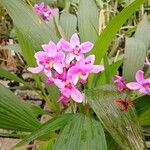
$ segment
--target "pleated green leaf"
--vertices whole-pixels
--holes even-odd
[[[141,129],[135,110],[133,107],[128,109],[125,111],[121,111],[119,105],[113,102],[114,99],[116,99],[120,98],[125,99],[126,95],[125,93],[123,94],[119,92],[118,92],[116,87],[112,85],[107,85],[99,87],[99,88],[86,91],[86,95],[89,103],[90,105],[93,109],[97,116],[101,121],[106,129],[110,134],[113,138],[123,150],[132,150],[139,149],[143,150],[147,148],[145,148],[145,143]]]
[[[150,97],[149,95],[145,95],[145,96],[140,97],[134,100],[135,107],[138,115],[139,119],[141,125],[146,126],[146,125],[149,126],[150,124]]]
[[[104,134],[106,135],[106,138],[108,150],[123,150],[121,148],[114,140],[110,135],[109,133]]]
[[[74,15],[67,12],[63,12],[60,16],[60,24],[64,32],[65,36],[67,40],[70,40],[71,36],[76,32],[77,24],[77,17]]]
[[[147,51],[150,47],[150,21],[148,17],[146,16],[144,16],[144,17],[140,23],[139,24],[135,33],[135,37],[139,39],[145,43]]]
[[[96,41],[93,49],[92,52],[96,57],[95,64],[99,64],[104,56],[112,40],[121,27],[130,16],[137,10],[139,6],[147,0],[135,0],[135,1],[122,10],[119,14],[114,17],[107,26],[97,39]],[[93,87],[92,86],[94,75],[91,75],[89,79],[89,88]],[[90,8],[89,10],[91,10]]]
[[[36,119],[35,115],[31,108],[26,104],[22,102],[9,90],[0,84],[0,127],[1,129],[5,129],[19,131],[32,131],[36,129],[40,126],[40,122]]]
[[[90,41],[94,43],[95,43],[96,40],[98,35],[98,9],[95,2],[92,0],[80,0],[79,5],[78,21],[78,25],[80,38],[82,42],[85,41]]]
[[[20,0],[2,0],[2,4],[6,9],[12,19],[13,19],[14,23],[15,26],[24,33],[34,46],[35,49],[38,50],[39,50],[41,44],[49,42],[50,40],[57,41],[58,39],[58,38],[55,31],[49,25],[42,21],[40,19],[36,13],[33,10],[30,5],[27,5],[24,1]]]
[[[137,71],[143,68],[146,55],[147,51],[145,44],[140,40],[136,38],[128,38],[126,39],[125,50],[125,56],[124,54],[125,61],[123,67],[123,74],[124,78],[128,81],[134,81],[135,79],[135,75]]]
[[[29,135],[25,137],[22,141],[18,143],[15,147],[18,147],[24,145],[26,143],[28,143],[32,141],[45,135],[49,134],[49,136],[55,131],[60,129],[64,127],[67,123],[67,122],[71,120],[73,116],[72,114],[65,114],[58,116],[50,120],[42,125],[36,130]]]
[[[92,150],[107,150],[107,147],[104,132],[100,122],[97,121],[91,118],[81,114],[76,114],[72,121],[67,124],[63,130],[58,138],[58,139],[55,144],[53,150]]]

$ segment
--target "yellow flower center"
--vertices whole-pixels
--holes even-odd
[[[79,78],[82,78],[83,76],[81,72],[78,73]]]
[[[54,67],[53,66],[54,62],[52,61],[49,62],[50,68]]]

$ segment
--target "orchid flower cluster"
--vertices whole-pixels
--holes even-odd
[[[116,75],[114,81],[114,83],[116,83],[118,87],[118,91],[122,92],[124,90],[127,88],[131,90],[139,90],[139,92],[150,95],[150,78],[145,79],[144,76],[144,72],[142,70],[138,70],[136,73],[135,77],[136,81],[137,82],[134,82],[126,83],[125,79],[123,77]],[[149,62],[148,58],[146,58],[146,62],[145,64],[149,66],[150,66],[150,62]]]
[[[34,9],[37,14],[39,14],[40,17],[41,15],[41,17],[44,21],[48,21],[50,16],[55,16],[53,15],[58,14],[59,11],[58,8],[52,8],[48,6],[46,6],[43,2],[39,4],[35,4],[34,7]]]
[[[47,78],[47,83],[50,84],[55,84],[60,90],[61,95],[60,96],[59,101],[63,103],[65,105],[67,105],[70,99],[70,97],[76,102],[81,103],[83,100],[83,95],[78,89],[78,85],[84,84],[87,83],[87,80],[90,73],[97,73],[103,70],[105,70],[104,69],[103,65],[93,65],[95,60],[95,56],[94,55],[90,55],[86,57],[85,58],[85,54],[89,52],[93,47],[92,43],[88,41],[81,44],[78,36],[77,33],[74,33],[71,38],[69,42],[63,39],[59,39],[61,40],[56,44],[55,43],[51,41],[47,44],[42,45],[43,50],[36,53],[35,54],[36,61],[38,66],[36,67],[29,67],[28,70],[29,71],[33,73],[39,73],[43,70]]]

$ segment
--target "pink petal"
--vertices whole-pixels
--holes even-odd
[[[61,81],[63,80],[55,79],[54,82],[57,87],[61,89],[65,87],[65,82]]]
[[[80,45],[80,41],[77,33],[74,33],[71,38],[70,40],[70,44],[71,43],[73,47]]]
[[[123,77],[116,75],[115,74],[114,83],[118,83],[122,81],[121,80],[123,79]]]
[[[118,85],[118,91],[121,91],[119,92],[124,91],[122,90],[126,87],[125,86],[122,82],[119,82]]]
[[[59,102],[63,103],[62,104],[67,106],[69,102],[69,98],[68,98],[64,96],[60,96],[59,100],[57,101]]]
[[[45,68],[44,71],[45,75],[48,77],[52,77],[52,74],[50,69]]]
[[[63,72],[63,65],[59,63],[54,63],[53,68],[60,74],[64,73]]]
[[[69,52],[73,50],[69,42],[63,39],[60,40],[60,41],[62,49],[65,51]]]
[[[97,73],[104,70],[104,66],[102,65],[93,65],[93,70],[92,71],[93,73]]]
[[[72,75],[72,81],[74,85],[76,85],[79,79],[78,75]]]
[[[126,85],[129,89],[133,90],[137,90],[140,89],[141,85],[139,83],[135,82],[129,82],[131,83],[127,83]]]
[[[70,63],[75,57],[75,55],[71,53],[69,53],[66,57],[66,62],[65,60],[66,64],[70,64]]]
[[[87,80],[89,74],[87,72],[86,75],[82,76],[82,78],[81,79],[85,81]]]
[[[73,100],[79,103],[81,103],[83,101],[83,97],[81,93],[79,93],[81,92],[76,89],[74,87],[71,92],[71,96]]]
[[[95,60],[95,55],[90,55],[87,57],[86,57],[85,61],[86,59],[86,64],[93,64]]]
[[[93,47],[93,44],[90,42],[85,42],[81,44],[80,47],[82,53],[86,53],[90,51]]]
[[[34,57],[40,61],[42,61],[42,62],[48,58],[47,53],[43,51],[38,51],[40,52],[36,52],[34,56]]]
[[[71,94],[71,90],[67,88],[63,88],[62,87],[61,92],[65,97],[69,98]]]
[[[54,79],[51,77],[49,77],[46,81],[47,85],[48,83],[49,85],[54,83]]]
[[[64,62],[65,58],[65,54],[62,52],[58,52],[58,54],[56,54],[56,56],[54,58],[56,62]]]
[[[44,66],[39,66],[37,67],[31,67],[27,68],[27,70],[33,73],[38,73],[42,71],[43,67]]]
[[[76,60],[79,61],[84,59],[84,55],[82,54],[78,55],[79,56],[75,55]]]
[[[57,44],[57,50],[58,52],[62,50],[62,48],[61,39]]]
[[[141,87],[139,91],[142,93],[150,95],[150,88],[149,90],[143,87]]]
[[[51,41],[47,44],[42,45],[43,50],[49,54],[49,56],[54,56],[55,55],[57,51],[57,47],[55,43]]]
[[[142,83],[144,79],[144,72],[140,70],[136,72],[136,76],[135,76],[138,83]]]
[[[58,8],[55,8],[51,9],[52,16],[53,15],[58,14],[59,13],[59,9]]]

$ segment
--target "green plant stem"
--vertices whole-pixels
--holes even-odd
[[[110,75],[109,64],[107,56],[107,55],[106,53],[103,59],[104,61],[105,74],[107,83],[110,83]]]
[[[65,0],[65,7],[63,11],[69,12],[70,6],[70,0]]]

